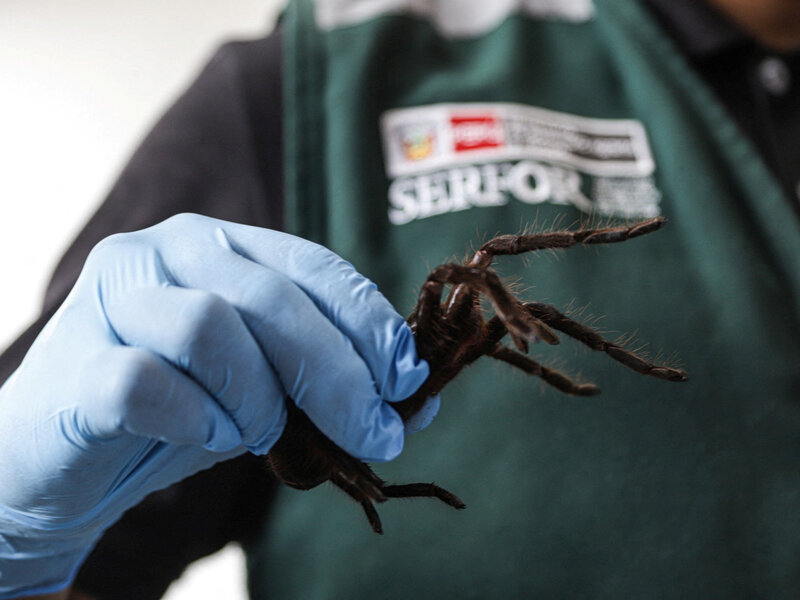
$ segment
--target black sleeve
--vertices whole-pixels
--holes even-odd
[[[279,30],[263,40],[231,42],[220,48],[195,81],[157,123],[127,164],[108,196],[60,261],[48,286],[41,317],[0,356],[0,383],[19,365],[30,344],[73,285],[89,251],[99,240],[113,233],[142,229],[180,212],[194,212],[227,220],[272,228],[282,227],[281,50],[282,35]],[[169,584],[191,561],[217,550],[230,541],[247,542],[266,511],[275,488],[274,481],[258,458],[248,455],[226,462],[152,495],[128,513],[105,535],[81,570],[75,586],[99,599],[142,600],[161,597]]]
[[[278,484],[268,470],[263,457],[245,454],[190,477],[168,488],[151,494],[141,503],[127,512],[122,519],[108,530],[83,565],[74,584],[74,588],[98,600],[155,600],[163,596],[171,582],[178,578],[191,562],[215,552],[230,542],[237,542],[246,548],[256,542]]]

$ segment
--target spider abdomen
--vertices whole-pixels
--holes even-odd
[[[277,477],[287,485],[296,489],[305,490],[311,489],[330,479],[333,473],[332,464],[328,456],[334,449],[340,451],[308,418],[302,410],[297,408],[292,398],[286,398],[287,420],[284,432],[267,455],[268,464]]]

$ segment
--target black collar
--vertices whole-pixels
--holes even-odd
[[[701,0],[644,0],[651,9],[654,15],[683,51],[691,58],[699,59],[713,57],[734,47],[753,43],[752,38],[716,8]]]

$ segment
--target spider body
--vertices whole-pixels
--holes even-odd
[[[464,368],[482,356],[489,356],[536,376],[565,393],[584,396],[599,394],[599,388],[591,383],[578,383],[561,373],[543,366],[526,355],[530,341],[540,340],[551,345],[559,342],[555,329],[595,350],[600,351],[638,373],[670,381],[686,381],[688,376],[683,371],[650,363],[642,357],[603,337],[590,328],[565,316],[552,306],[536,302],[522,302],[512,295],[490,267],[495,256],[521,254],[542,249],[622,242],[657,230],[667,222],[660,217],[627,226],[560,231],[529,235],[504,235],[484,243],[466,264],[449,263],[438,266],[431,272],[421,290],[417,305],[407,320],[414,334],[418,354],[430,365],[430,375],[417,392],[393,406],[405,422],[419,412],[428,398],[437,394]],[[382,533],[382,525],[374,505],[393,497],[435,497],[455,508],[465,508],[464,503],[452,493],[431,483],[388,485],[365,464],[347,454],[322,434],[292,400],[287,398],[288,421],[284,433],[268,455],[269,465],[280,480],[296,489],[309,489],[329,480],[360,503],[374,532]],[[483,294],[490,299],[496,313],[487,322],[484,318],[480,300]],[[507,333],[513,341],[516,350],[500,343]],[[452,287],[444,302],[442,296],[447,285]]]

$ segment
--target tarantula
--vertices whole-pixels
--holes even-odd
[[[559,343],[554,328],[639,373],[670,381],[687,381],[687,375],[684,371],[654,364],[615,343],[606,340],[592,329],[569,318],[551,306],[536,302],[521,302],[510,293],[490,266],[495,256],[521,254],[542,249],[568,248],[572,246],[621,242],[655,231],[667,222],[660,217],[625,226],[548,232],[530,235],[503,235],[484,243],[466,264],[442,264],[431,272],[421,290],[417,304],[407,321],[414,333],[418,354],[430,364],[430,375],[415,395],[393,405],[405,422],[417,413],[429,397],[437,394],[466,366],[483,356],[490,356],[538,377],[566,394],[585,396],[599,393],[599,387],[590,383],[580,383],[525,356],[530,342],[537,340],[550,344]],[[465,508],[465,504],[454,494],[431,483],[388,485],[373,472],[369,466],[347,454],[327,438],[291,400],[287,399],[288,420],[283,434],[268,455],[269,465],[278,478],[291,487],[306,490],[330,480],[361,505],[373,530],[382,534],[382,525],[374,504],[398,497],[434,497],[455,508]],[[490,299],[496,313],[488,321],[484,320],[480,303],[481,293]],[[518,350],[502,345],[500,341],[508,333]],[[442,296],[446,285],[453,286],[443,303]]]

